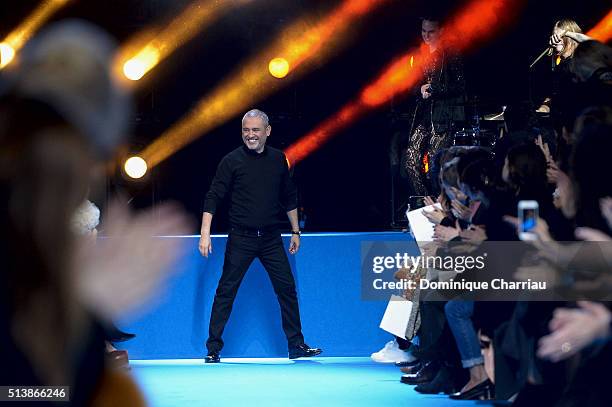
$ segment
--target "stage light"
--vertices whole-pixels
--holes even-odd
[[[612,9],[597,25],[587,32],[587,35],[601,42],[605,43],[612,38]]]
[[[208,0],[202,0],[194,2],[187,7],[166,26],[162,29],[145,31],[140,33],[122,46],[115,59],[115,71],[120,77],[124,77],[130,80],[132,85],[142,78],[158,64],[172,54],[175,50],[183,45],[219,18],[225,12],[236,6],[246,3],[252,0],[228,0],[224,1]]]
[[[287,60],[283,58],[278,57],[271,60],[268,67],[271,75],[278,79],[284,78],[288,74],[289,70],[289,64]]]
[[[160,57],[158,50],[152,47],[148,47],[144,49],[137,55],[124,63],[123,72],[126,78],[133,81],[136,81],[140,79],[151,69],[158,63]]]
[[[325,18],[303,17],[285,29],[269,47],[261,52],[230,75],[209,94],[203,97],[195,108],[160,136],[143,151],[143,156],[152,168],[189,143],[238,114],[250,108],[270,94],[289,82],[288,78],[283,81],[278,81],[270,75],[270,71],[261,68],[270,64],[272,59],[282,55],[291,71],[290,79],[294,80],[305,73],[309,67],[306,63],[316,59],[317,63],[323,62],[332,55],[333,51],[337,50],[344,39],[352,38],[350,29],[356,21],[389,0],[345,0]]]
[[[125,161],[124,168],[125,172],[130,178],[137,179],[142,178],[146,173],[148,168],[147,164],[144,159],[138,156],[132,156]]]
[[[9,44],[5,42],[1,42],[3,43],[0,43],[0,68],[2,68],[9,64],[14,58],[15,54],[15,51],[13,47]]]
[[[428,173],[430,169],[429,160],[429,153],[427,152],[423,155],[422,160],[422,165],[423,173],[427,174]]]
[[[14,59],[15,55],[44,23],[58,10],[71,0],[45,0],[14,30],[5,38],[0,45],[0,52],[1,56],[0,65],[0,70],[7,65]]]
[[[422,80],[422,69],[418,69],[429,61],[431,57],[428,47],[422,45],[398,57],[389,64],[376,79],[364,88],[357,99],[348,103],[339,111],[285,150],[285,153],[293,166],[318,149],[338,132],[356,121],[359,117],[388,102],[393,98],[410,90]],[[460,53],[468,51],[483,41],[489,39],[511,22],[522,7],[524,0],[473,0],[444,24],[441,37],[442,44],[452,44],[452,49]]]

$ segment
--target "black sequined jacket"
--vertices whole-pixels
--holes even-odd
[[[420,111],[420,122],[427,127],[433,126],[436,133],[442,133],[450,131],[453,125],[462,124],[466,121],[465,113],[466,89],[463,62],[460,56],[447,50],[438,50],[432,54],[432,61],[424,67],[424,79],[431,84],[431,97],[420,102],[417,107]]]

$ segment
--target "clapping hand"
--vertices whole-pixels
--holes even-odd
[[[463,204],[459,201],[455,199],[454,198],[451,202],[451,206],[456,217],[467,222],[470,222],[472,217],[472,210],[467,206]]]
[[[166,237],[187,234],[190,227],[187,217],[174,205],[163,204],[157,207],[155,211],[151,209],[132,214],[123,204],[113,202],[104,218],[103,229],[107,237],[93,245],[85,239],[78,244],[74,260],[75,279],[79,299],[92,311],[109,319],[123,317],[127,314],[134,311],[156,296],[168,276],[177,268],[171,267],[179,258],[183,252],[181,239]]]
[[[436,203],[431,196],[425,196],[423,199],[425,206],[431,206],[436,204]]]
[[[457,220],[454,227],[449,227],[440,225],[436,225],[434,228],[433,241],[449,241],[458,236],[461,230]]]
[[[580,301],[577,309],[559,308],[554,311],[553,317],[549,324],[551,333],[539,339],[537,354],[540,358],[548,359],[555,362],[566,359],[580,351],[597,340],[607,338],[610,334],[610,323],[612,316],[609,309],[600,303]]]
[[[550,150],[548,144],[544,142],[541,135],[538,135],[538,136],[535,141],[535,144],[540,148],[544,155],[547,163],[550,167],[550,165],[554,165],[556,166],[553,158],[550,152]]]
[[[440,224],[445,217],[446,217],[446,213],[442,210],[438,208],[434,207],[433,210],[429,211],[425,210],[422,210],[423,215],[432,223],[436,224]]]
[[[464,241],[472,243],[479,243],[483,241],[487,240],[487,235],[484,226],[472,225],[466,229],[461,231],[459,235],[462,239]]]

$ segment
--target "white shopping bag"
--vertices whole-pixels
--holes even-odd
[[[379,326],[382,329],[398,337],[405,338],[412,311],[413,303],[403,297],[395,295],[392,295]]]

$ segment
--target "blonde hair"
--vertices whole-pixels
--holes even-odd
[[[571,32],[582,33],[582,30],[575,20],[567,19],[562,19],[555,22],[554,28],[557,28],[565,32]],[[568,58],[572,57],[579,43],[573,39],[563,35],[562,39],[564,46],[561,55],[564,58]]]

